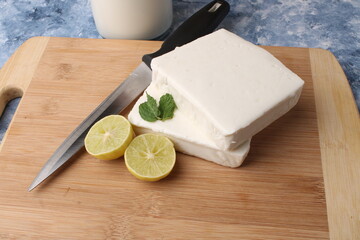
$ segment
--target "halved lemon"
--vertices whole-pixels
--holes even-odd
[[[130,143],[133,138],[133,130],[131,125],[129,121],[124,117],[120,115],[109,115],[100,120],[93,125],[87,134],[85,141],[85,147],[88,153],[93,156],[99,159],[106,160],[111,160],[116,159],[124,155],[126,149]]]
[[[124,155],[125,161],[126,166],[132,175],[141,180],[148,181],[157,181],[167,176],[172,170],[175,164],[176,154],[173,143],[167,138],[163,136],[154,134],[143,134],[135,137],[126,150]]]

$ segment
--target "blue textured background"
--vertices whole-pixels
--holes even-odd
[[[359,108],[360,106],[360,0],[329,0],[319,0],[315,1],[301,0],[227,0],[231,5],[231,11],[221,26],[256,44],[279,46],[308,47],[328,49],[334,53],[347,75]],[[88,0],[73,0],[69,1],[61,0],[52,1],[48,0],[19,1],[11,0],[0,0],[0,66],[2,66],[12,53],[26,40],[31,37],[36,36],[76,37],[85,38],[101,38],[96,30]],[[194,12],[210,1],[207,0],[174,0],[174,20],[172,29],[176,27]],[[19,101],[18,99],[10,103],[0,120],[0,139],[1,139]]]

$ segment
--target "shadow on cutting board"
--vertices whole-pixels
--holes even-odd
[[[22,98],[16,98],[11,100],[7,103],[7,104],[1,116],[0,117],[0,142],[2,141],[12,119],[15,113],[21,99]]]

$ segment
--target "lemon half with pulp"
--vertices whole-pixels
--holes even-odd
[[[173,143],[167,138],[163,136],[149,133],[150,134],[145,134],[135,137],[126,150],[124,155],[125,161],[126,166],[132,175],[141,180],[150,181],[157,181],[165,177],[170,173],[174,166],[176,158],[176,154]]]
[[[116,159],[124,155],[126,149],[130,143],[133,138],[133,132],[132,127],[129,121],[124,117],[120,115],[109,115],[100,120],[93,125],[87,134],[85,140],[85,147],[88,153],[93,156],[99,159],[106,160],[111,160]]]

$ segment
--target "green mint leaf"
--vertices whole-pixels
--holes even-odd
[[[161,120],[163,120],[172,119],[174,115],[174,112],[177,107],[174,100],[172,95],[168,93],[162,96],[161,96],[159,104],[160,116]]]
[[[139,109],[139,113],[141,117],[145,120],[149,122],[154,122],[159,119],[151,112],[151,110],[148,105],[147,102],[143,102],[145,103],[140,104]]]
[[[146,92],[147,98],[147,102],[146,102],[150,109],[153,114],[158,118],[160,116],[160,112],[155,99],[147,93]]]
[[[157,103],[155,99],[146,93],[147,95],[147,101],[139,105],[139,113],[142,118],[147,121],[152,122],[156,121],[156,120],[160,119],[160,111],[157,105]]]

